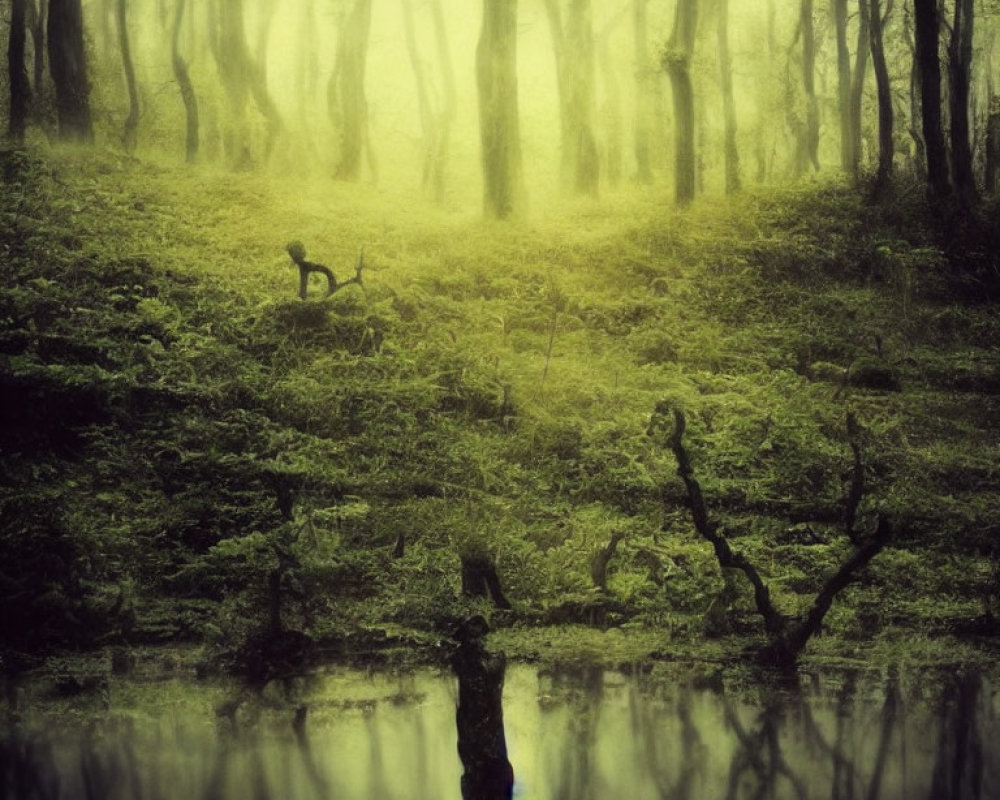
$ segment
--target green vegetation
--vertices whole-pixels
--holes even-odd
[[[827,656],[851,656],[862,642],[886,649],[917,635],[923,652],[946,652],[953,634],[992,633],[998,596],[1000,321],[988,297],[989,239],[939,235],[921,200],[899,188],[895,204],[871,207],[847,186],[820,183],[667,209],[663,191],[567,204],[551,215],[507,226],[430,210],[407,212],[406,199],[361,186],[280,185],[261,175],[182,170],[103,151],[10,151],[2,152],[0,382],[4,422],[0,436],[0,581],[5,605],[0,630],[8,669],[57,650],[179,641],[210,644],[220,663],[238,667],[263,634],[304,632],[329,653],[364,652],[387,642],[428,647],[471,611],[490,614],[506,647],[527,656],[574,628],[619,628],[647,653],[733,655],[764,631],[744,577],[721,573],[710,546],[695,533],[672,453],[646,432],[655,406],[664,400],[687,415],[686,445],[717,528],[759,569],[781,614],[800,615],[852,548],[844,523],[854,458],[844,420],[852,413],[863,441],[865,488],[854,525],[862,534],[874,532],[876,511],[892,520],[894,539],[836,600],[814,648]],[[283,249],[295,238],[343,281],[365,247],[365,281],[323,299],[320,283],[300,302],[297,270]],[[462,557],[493,561],[512,609],[494,612],[488,600],[461,595]],[[581,653],[602,647],[579,635]]]

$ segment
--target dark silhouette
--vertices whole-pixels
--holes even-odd
[[[508,760],[503,722],[502,693],[506,663],[503,652],[492,654],[485,649],[484,640],[488,627],[485,619],[478,615],[463,622],[452,636],[459,644],[451,662],[459,683],[458,706],[456,716],[459,755],[464,769],[461,781],[462,800],[510,800],[513,789],[513,768]]]
[[[87,60],[85,56],[83,16],[80,0],[50,0],[48,16],[48,50],[51,75],[54,83],[59,135],[63,140],[89,143],[93,141],[93,127],[89,100],[90,86],[87,74]]]
[[[301,299],[305,300],[307,296],[308,278],[310,273],[315,272],[322,274],[327,278],[328,285],[326,296],[330,296],[336,291],[352,283],[362,284],[361,276],[364,265],[363,253],[359,255],[355,277],[338,284],[335,276],[329,268],[324,265],[305,260],[306,250],[302,242],[298,241],[292,241],[285,248],[293,261],[299,268],[300,278],[299,295]]]

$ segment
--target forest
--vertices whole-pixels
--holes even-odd
[[[257,690],[337,665],[407,669],[436,665],[503,682],[501,650],[518,665],[651,671],[684,667],[712,686],[834,669],[891,677],[906,669],[995,677],[1000,607],[1000,66],[999,5],[989,0],[14,0],[0,9],[2,126],[0,171],[0,669],[10,715],[49,698],[106,709],[111,688],[165,670],[192,682],[238,680]],[[934,773],[929,798],[958,797],[964,768],[953,752]],[[478,789],[463,744],[463,687],[458,718],[463,798],[510,797],[511,788]],[[36,756],[12,745],[0,753],[0,785],[11,787]],[[727,705],[742,772],[767,773]],[[302,710],[294,731],[316,797],[329,790],[313,770]],[[767,778],[807,796],[776,754]],[[113,796],[98,778],[83,756],[85,797]],[[888,749],[897,709],[893,687],[880,718]],[[892,782],[880,757],[871,768],[870,798]]]

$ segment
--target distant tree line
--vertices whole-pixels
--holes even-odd
[[[558,169],[566,192],[592,195],[621,181],[630,148],[635,183],[647,184],[662,176],[673,181],[677,204],[686,204],[704,190],[712,169],[727,193],[748,183],[744,172],[754,163],[756,181],[800,177],[838,162],[843,174],[876,197],[885,196],[901,172],[921,177],[931,198],[967,208],[996,191],[1000,162],[1000,98],[994,78],[997,3],[989,0],[694,0],[480,0],[474,13],[481,14],[474,64],[454,62],[454,19],[467,12],[468,0],[313,0],[288,5],[271,0],[161,0],[143,5],[125,0],[93,0],[84,11],[82,0],[12,0],[6,9],[9,138],[19,144],[35,124],[63,140],[86,143],[94,140],[93,77],[99,66],[104,106],[118,104],[123,148],[131,154],[143,138],[144,107],[152,102],[134,61],[136,27],[157,31],[176,91],[175,115],[183,109],[183,151],[189,163],[204,158],[223,160],[235,169],[255,169],[292,140],[303,153],[335,152],[334,178],[352,181],[378,172],[367,91],[383,72],[370,58],[374,13],[380,4],[402,18],[418,116],[411,124],[421,143],[421,181],[431,199],[444,202],[455,121],[460,107],[457,75],[475,74],[485,213],[498,219],[518,214],[525,202],[517,54],[527,18],[544,20],[551,47],[559,137]],[[268,64],[278,24],[294,31],[295,97],[276,96]],[[326,111],[337,141],[325,143],[310,126],[312,107],[325,86]],[[116,61],[124,92],[107,80],[111,61]]]

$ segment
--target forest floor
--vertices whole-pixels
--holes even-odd
[[[110,152],[2,152],[0,393],[5,419],[0,440],[0,582],[8,611],[0,626],[9,664],[33,663],[32,654],[106,645],[196,642],[235,661],[276,612],[287,630],[303,631],[333,654],[367,653],[384,645],[433,646],[460,618],[479,611],[492,619],[495,643],[519,658],[730,658],[761,633],[748,583],[721,573],[709,545],[697,537],[670,448],[646,431],[658,402],[685,410],[688,447],[713,520],[762,573],[784,614],[804,614],[823,581],[851,552],[845,516],[855,463],[850,440],[859,443],[865,483],[855,528],[870,533],[880,512],[892,521],[894,540],[839,598],[806,656],[866,661],[982,659],[998,631],[988,612],[1000,603],[1000,316],[989,294],[989,239],[941,233],[916,193],[877,207],[835,182],[756,191],[672,211],[662,189],[564,203],[515,224],[492,224],[368,186],[309,184],[135,161]],[[304,303],[284,245],[295,238],[344,280],[364,248],[363,282],[324,299],[318,282]],[[462,555],[493,560],[512,610],[460,596]],[[603,576],[598,555],[617,539]]]

